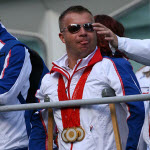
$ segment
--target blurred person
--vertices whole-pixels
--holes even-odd
[[[143,94],[149,94],[150,92],[150,66],[145,66],[141,67],[136,73],[136,76],[138,80]],[[143,130],[143,136],[144,140],[147,144],[147,150],[149,150],[150,148],[150,109],[148,108],[149,106],[149,101],[146,101],[144,102],[147,113],[146,112],[146,117]]]
[[[145,66],[141,67],[136,73],[136,76],[138,80],[143,94],[147,94],[150,93],[150,66]]]
[[[8,32],[0,21],[0,105],[14,105],[18,104],[18,105],[26,103],[36,102],[35,93],[39,87],[41,82],[41,78],[48,72],[49,72],[42,59],[37,53],[30,49],[25,45],[20,42],[13,36]],[[22,111],[0,112],[0,150],[28,150],[29,137],[30,133],[30,121],[32,114],[32,110],[26,111]]]
[[[59,59],[53,62],[53,66],[50,73],[44,76],[40,89],[37,92],[36,97],[42,101],[43,103],[45,95],[49,96],[51,102],[57,102],[67,100],[101,98],[102,90],[109,87],[114,88],[116,96],[140,94],[140,89],[130,64],[126,59],[106,56],[101,56],[101,46],[97,48],[97,37],[96,33],[93,29],[94,18],[91,12],[83,6],[71,6],[60,15],[59,20],[59,24],[60,30],[59,37],[66,47],[66,54]],[[110,109],[108,104],[101,105],[87,105],[75,108],[71,108],[53,109],[54,113],[54,117],[58,130],[58,144],[60,150],[109,150],[107,149],[115,150],[116,148],[115,139],[111,119]],[[143,102],[129,102],[117,105],[119,127],[123,127],[120,133],[124,144],[122,144],[123,148],[128,150],[130,149],[135,150],[137,149],[145,114],[144,113],[144,106]],[[32,130],[29,143],[29,149],[34,150],[43,150],[47,149],[47,110],[42,110],[35,113],[33,119]],[[120,65],[124,63],[124,66]]]

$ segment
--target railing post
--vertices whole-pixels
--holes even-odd
[[[48,108],[48,150],[53,150],[53,120],[54,122],[53,116],[53,112],[52,108]],[[48,95],[46,95],[44,101],[46,102],[50,102],[50,97],[49,99]]]
[[[122,150],[121,142],[120,137],[118,125],[116,113],[115,104],[109,104],[109,106],[111,114],[112,121],[113,127],[115,138],[116,146],[117,150]],[[107,89],[103,89],[102,93],[102,97],[111,97],[116,96],[115,93],[115,91],[114,90],[110,88],[105,88]]]

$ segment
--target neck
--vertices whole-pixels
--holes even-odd
[[[78,59],[73,59],[69,57],[68,58],[68,62],[69,68],[73,69],[76,64]]]

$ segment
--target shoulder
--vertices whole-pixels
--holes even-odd
[[[96,74],[101,75],[103,74],[105,77],[110,77],[111,80],[113,76],[115,78],[117,77],[124,79],[130,79],[132,75],[132,78],[135,78],[131,64],[125,59],[123,58],[116,58],[108,57],[104,57],[102,61],[98,63],[93,67],[95,67],[94,70],[96,73]]]
[[[94,76],[99,75],[97,76],[104,74],[102,75],[106,76],[111,73],[111,74],[117,72],[118,72],[118,69],[122,74],[123,70],[122,72],[123,69],[126,70],[128,69],[125,69],[128,63],[128,65],[130,65],[129,63],[126,59],[122,58],[117,58],[107,57],[103,57],[102,61],[99,62],[94,65],[92,71],[93,69],[94,74],[95,72]],[[130,67],[130,69],[132,69],[131,66]]]
[[[137,77],[140,77],[143,73],[145,66],[143,66],[137,70],[135,74],[136,74]]]
[[[46,74],[45,74],[42,80],[42,81],[41,85],[44,89],[53,87],[53,86],[57,85],[59,74],[57,73],[50,73],[52,74],[48,73]]]
[[[148,80],[149,76],[150,75],[148,75],[150,71],[150,66],[145,66],[141,67],[136,73],[136,76],[138,80],[140,80],[144,78],[146,79],[147,78]]]
[[[8,55],[10,64],[12,65],[16,65],[21,67],[23,64],[31,64],[30,57],[30,55],[27,48],[23,46],[19,45],[18,45],[16,46],[15,46],[10,50]]]
[[[14,46],[11,50],[12,54],[25,55],[26,50],[28,53],[28,49],[22,45],[18,45]]]
[[[124,69],[124,68],[133,70],[132,69],[132,67],[130,63],[127,59],[123,58],[118,58],[105,56],[104,58],[103,56],[103,60],[97,65],[100,65],[104,67],[104,69],[108,69],[106,68],[110,69],[111,67],[119,69]]]
[[[124,64],[125,65],[129,65],[130,64],[128,60],[125,58],[118,58],[114,57],[104,56],[104,58],[103,58],[105,62],[107,60],[108,62],[108,60],[112,62],[113,63],[117,64],[117,65],[121,64],[120,65]]]
[[[27,47],[26,49],[23,45],[16,45],[14,46],[10,49],[9,54],[10,56],[17,60],[23,60],[25,58],[26,54],[27,53],[28,53]]]

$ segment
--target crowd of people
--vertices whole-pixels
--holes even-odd
[[[149,56],[150,50],[150,40],[137,40],[124,37],[124,29],[123,25],[111,17],[106,15],[98,15],[94,16],[88,9],[82,6],[71,6],[60,14],[59,21],[59,26],[60,30],[59,37],[66,47],[66,53],[59,59],[53,62],[50,72],[41,58],[36,52],[20,42],[6,30],[2,23],[0,25],[0,98],[0,105],[11,105],[38,102],[43,103],[45,96],[49,97],[51,102],[57,102],[67,100],[71,100],[101,98],[103,89],[108,88],[112,88],[115,92],[116,96],[134,95],[144,93],[149,93],[149,85],[146,85],[150,76],[150,70],[148,66],[141,69],[143,71],[134,74],[131,64],[128,62],[128,58],[139,62],[146,65],[150,65],[150,60]],[[66,150],[116,150],[117,148],[114,132],[109,104],[104,104],[100,105],[87,105],[79,107],[75,107],[58,109],[53,108],[53,113],[58,135],[55,149]],[[11,112],[0,112],[0,118],[1,122],[0,129],[0,150],[47,150],[48,146],[48,109],[21,111]],[[138,101],[136,102],[130,102],[115,104],[116,112],[121,143],[122,150],[148,150],[150,145],[149,135],[149,102]]]

